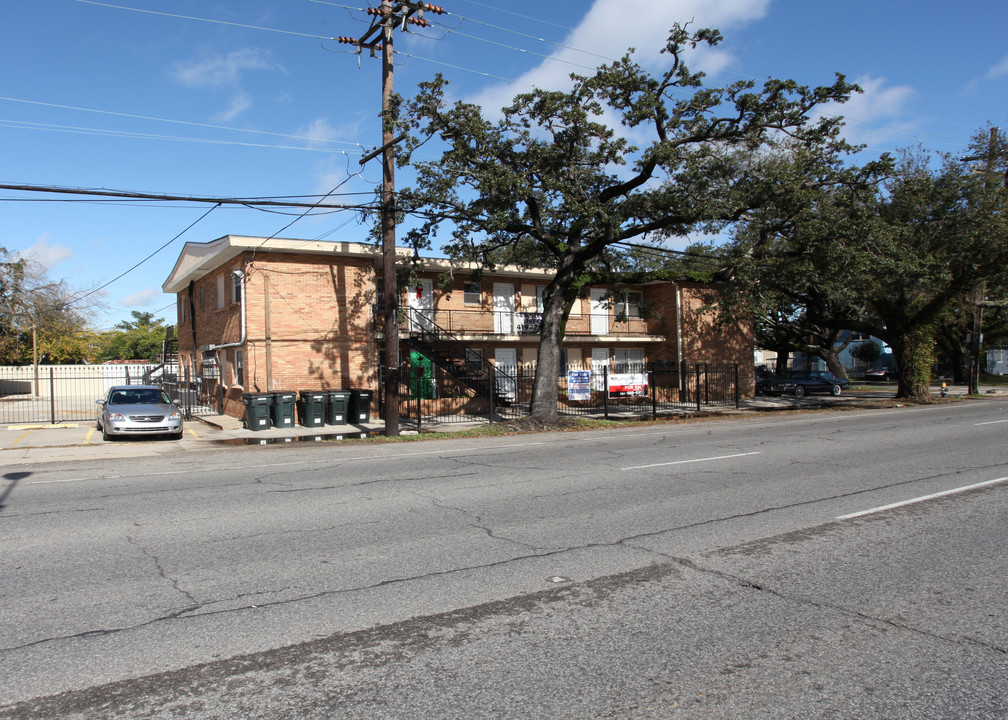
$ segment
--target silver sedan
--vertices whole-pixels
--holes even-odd
[[[182,415],[180,410],[159,386],[138,385],[112,386],[103,399],[96,401],[98,405],[97,426],[102,432],[104,441],[118,437],[142,435],[169,435],[177,439],[181,438],[183,432]]]

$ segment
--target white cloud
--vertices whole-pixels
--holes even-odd
[[[160,288],[151,288],[133,293],[125,297],[120,301],[120,305],[128,309],[147,307],[161,301],[162,292]]]
[[[215,87],[238,86],[244,72],[252,70],[282,70],[283,68],[271,60],[268,51],[254,48],[249,48],[222,55],[215,55],[192,61],[176,62],[169,73],[176,82],[189,87]]]
[[[824,107],[817,115],[844,115],[845,121],[844,136],[851,142],[857,144],[871,144],[894,136],[905,137],[912,128],[904,121],[896,121],[894,118],[904,112],[907,103],[915,93],[910,86],[888,86],[884,78],[864,76],[854,80],[864,91],[860,94],[854,94],[848,102],[841,105],[833,104]]]
[[[1008,55],[1006,55],[1000,62],[991,67],[987,74],[988,78],[995,78],[1004,75],[1008,75]]]
[[[238,116],[252,105],[252,102],[248,95],[239,91],[232,99],[231,103],[228,109],[214,115],[210,118],[213,122],[224,123],[232,121]]]
[[[579,24],[561,44],[578,50],[562,49],[512,83],[491,87],[469,100],[481,105],[490,114],[508,104],[515,94],[526,92],[532,87],[562,89],[568,86],[570,73],[590,74],[596,66],[622,56],[630,46],[635,48],[635,61],[646,67],[665,68],[669,62],[669,56],[659,54],[667,41],[669,29],[677,22],[690,22],[693,28],[714,27],[722,30],[761,18],[765,15],[770,0],[667,0],[657,3],[650,0],[597,0]],[[714,74],[733,61],[733,56],[722,46],[695,52],[688,58],[691,69]]]
[[[339,128],[332,126],[326,118],[317,118],[304,127],[296,131],[296,137],[307,139],[310,145],[317,146],[345,137],[347,134],[344,128]]]
[[[34,245],[23,250],[19,250],[14,253],[17,257],[31,258],[48,270],[52,270],[55,266],[68,259],[75,257],[73,250],[67,246],[49,244],[49,234],[43,234],[38,237]]]

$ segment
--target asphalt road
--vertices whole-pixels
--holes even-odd
[[[1008,718],[1008,629],[1005,594],[1008,570],[1008,402],[985,400],[936,406],[740,418],[619,430],[398,444],[336,444],[230,448],[135,459],[41,463],[5,468],[0,530],[0,718],[737,718]]]

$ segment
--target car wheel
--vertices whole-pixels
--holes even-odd
[[[102,425],[101,428],[103,441],[110,441],[114,439],[107,431],[107,426]]]
[[[831,389],[832,396],[841,396],[842,389],[839,384],[834,384]]]
[[[801,397],[805,395],[806,391],[805,387],[802,385],[796,385],[794,389],[794,393],[796,397]]]

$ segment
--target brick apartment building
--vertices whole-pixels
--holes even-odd
[[[227,235],[208,243],[186,243],[162,290],[177,296],[179,362],[211,386],[221,411],[240,418],[244,411],[242,394],[253,392],[377,388],[384,346],[380,252],[373,245]],[[703,310],[711,288],[697,284],[662,281],[620,288],[598,287],[588,288],[572,307],[563,344],[563,358],[569,367],[626,367],[641,363],[724,362],[739,363],[742,389],[753,387],[753,337],[749,327],[715,327],[712,315]],[[474,276],[472,267],[440,259],[425,259],[415,286],[401,289],[401,357],[408,358],[423,330],[432,331],[456,345],[466,361],[506,367],[535,364],[542,288],[549,282],[550,272],[503,267]]]

